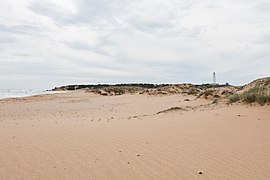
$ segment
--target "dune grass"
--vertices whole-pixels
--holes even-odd
[[[234,103],[240,100],[241,99],[239,94],[232,94],[234,95],[230,95],[229,98],[229,103]]]
[[[270,95],[269,88],[268,88],[264,86],[260,87],[254,87],[246,91],[241,94],[234,94],[230,96],[229,97],[229,103],[233,103],[236,102],[241,101],[248,104],[255,103],[257,103],[261,105],[262,106],[266,104],[267,102],[269,105],[270,101]]]
[[[179,107],[173,107],[159,112],[156,114],[166,113],[174,111],[183,110],[185,110],[183,108]]]

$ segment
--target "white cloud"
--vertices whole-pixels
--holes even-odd
[[[220,81],[238,84],[247,82],[261,76],[269,76],[270,52],[270,19],[269,2],[265,0],[252,1],[248,0],[208,0],[204,1],[194,0],[141,0],[137,1],[121,0],[46,0],[40,1],[36,0],[6,1],[1,0],[0,13],[0,82],[4,88],[16,87],[21,88],[39,88],[50,88],[55,85],[78,83],[120,83],[128,82],[173,83],[190,82],[199,83],[203,80],[205,82],[211,79],[212,72],[216,71]],[[41,78],[44,84],[37,83],[36,78]]]

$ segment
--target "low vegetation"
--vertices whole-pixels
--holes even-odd
[[[234,95],[230,95],[229,98],[229,103],[234,103],[240,100],[240,95],[238,94],[232,94]]]
[[[208,99],[210,97],[214,97],[215,93],[216,93],[215,90],[211,89],[207,89],[207,90],[202,91],[198,96],[197,98],[204,97],[202,98]]]
[[[142,92],[143,90],[144,89],[139,87],[123,86],[119,87],[115,86],[112,86],[108,87],[104,87],[97,89],[89,89],[84,92],[91,92],[102,95],[107,96],[118,95],[122,95],[127,93],[132,94],[139,93],[137,92]]]
[[[243,93],[243,101],[247,103],[252,103],[256,102],[260,104],[261,105],[265,105],[266,103],[270,103],[270,95],[266,87],[255,87]]]
[[[189,95],[197,95],[200,91],[198,88],[192,87],[190,88],[189,89],[187,93]]]
[[[212,102],[212,104],[217,104],[218,103],[218,99],[216,97]]]
[[[258,79],[246,85],[242,86],[232,86],[228,84],[215,85],[209,84],[195,85],[187,83],[183,84],[158,84],[160,85],[152,84],[122,84],[110,85],[106,84],[92,85],[71,85],[59,87],[54,88],[53,90],[63,90],[65,91],[82,89],[86,92],[98,94],[105,96],[114,96],[126,94],[133,94],[156,95],[170,95],[181,94],[184,96],[192,95],[195,96],[195,99],[203,98],[208,100],[212,100],[212,104],[217,104],[226,101],[231,104],[236,102],[249,104],[253,103],[257,103],[261,105],[270,104],[270,77]],[[166,113],[171,111],[180,110],[184,110],[178,107],[174,107],[160,112],[158,113]]]
[[[166,113],[174,111],[183,110],[185,110],[183,108],[179,107],[173,107],[159,112],[156,114]]]
[[[255,103],[257,103],[263,106],[264,105],[267,103],[270,104],[270,95],[269,88],[265,86],[257,86],[259,87],[254,87],[246,91],[245,91],[241,94],[236,94],[229,96],[229,103],[233,103],[236,102],[241,101],[248,104]]]

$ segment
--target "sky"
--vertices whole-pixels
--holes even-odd
[[[50,89],[56,86],[71,84],[126,83],[206,83],[212,81],[212,73],[216,71],[218,83],[229,83],[235,85],[242,85],[260,77],[270,76],[270,0],[135,0],[45,0],[0,0],[0,89]]]

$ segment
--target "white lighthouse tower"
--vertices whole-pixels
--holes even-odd
[[[216,74],[217,73],[213,72],[213,83],[211,84],[216,85],[217,85],[216,78]]]
[[[216,74],[217,73],[213,72],[213,85],[217,84],[216,83]]]

